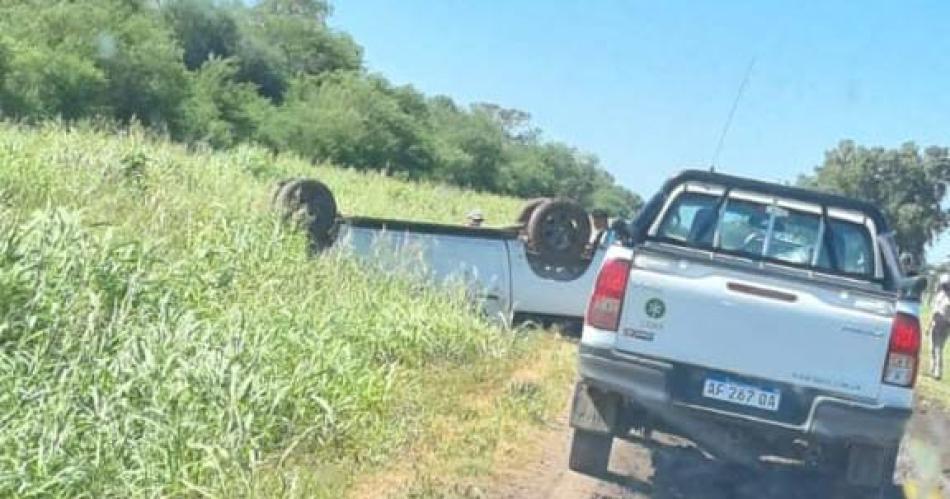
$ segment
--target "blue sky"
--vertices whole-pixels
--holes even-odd
[[[924,145],[950,143],[950,2],[741,2],[663,2],[551,0],[343,0],[335,2],[330,24],[351,34],[364,48],[368,69],[382,73],[397,84],[410,83],[426,93],[446,94],[463,103],[487,101],[528,111],[549,138],[564,141],[599,156],[618,182],[646,197],[669,175],[685,167],[708,167],[723,125],[750,60],[756,60],[717,164],[722,171],[770,180],[789,180],[821,163],[824,151],[846,137],[868,145],[897,146],[910,139]],[[945,258],[950,252],[950,237],[945,237],[931,252],[931,260]]]

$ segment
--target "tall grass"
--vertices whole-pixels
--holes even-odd
[[[465,306],[462,294],[430,290],[402,277],[377,275],[341,254],[310,259],[299,236],[285,232],[268,209],[269,189],[276,178],[314,173],[308,164],[255,148],[240,148],[231,152],[189,151],[134,129],[120,134],[52,125],[37,130],[0,125],[0,496],[230,496],[260,494],[262,476],[281,484],[273,493],[301,494],[282,466],[303,456],[316,465],[380,461],[419,429],[414,386],[430,381],[436,372],[515,358],[526,340],[492,327]],[[475,205],[500,221],[512,220],[519,201],[426,184],[407,184],[383,177],[321,167],[316,173],[334,189],[345,212],[453,221]]]

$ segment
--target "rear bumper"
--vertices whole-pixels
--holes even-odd
[[[579,372],[584,384],[610,394],[615,394],[648,412],[651,416],[682,428],[708,428],[708,426],[691,424],[695,419],[741,426],[746,430],[787,434],[791,437],[804,437],[812,440],[857,442],[880,446],[897,444],[902,437],[906,423],[911,415],[911,409],[876,406],[829,396],[816,397],[803,424],[790,424],[683,403],[673,399],[671,395],[673,364],[626,354],[610,350],[581,345],[579,351]]]

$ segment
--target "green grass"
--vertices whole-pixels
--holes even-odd
[[[190,151],[138,130],[116,133],[50,125],[36,130],[0,124],[0,496],[332,496],[354,483],[355,470],[377,468],[426,432],[436,413],[427,409],[434,393],[421,387],[471,369],[510,372],[542,337],[514,334],[494,328],[470,310],[461,293],[434,291],[398,276],[378,275],[340,254],[308,259],[301,237],[282,228],[268,208],[273,182],[288,176],[315,176],[329,183],[345,213],[455,222],[475,206],[500,224],[513,219],[520,201],[429,184],[410,184],[377,175],[320,167],[248,146],[228,152]]]
[[[549,335],[532,342],[532,350],[504,364],[474,365],[462,370],[444,373],[437,382],[422,387],[428,401],[426,431],[417,435],[412,444],[393,465],[368,475],[349,494],[353,499],[389,497],[406,498],[441,497],[492,497],[485,494],[505,471],[522,467],[538,458],[536,446],[540,435],[559,425],[557,418],[563,414],[575,374],[576,348],[573,343]]]

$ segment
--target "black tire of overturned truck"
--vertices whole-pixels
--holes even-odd
[[[573,471],[597,478],[603,478],[607,476],[613,441],[613,436],[609,434],[603,434],[580,429],[574,429],[569,458],[569,468]]]
[[[570,265],[580,261],[583,257],[590,239],[591,231],[590,220],[585,210],[573,201],[564,199],[553,199],[540,204],[531,215],[527,228],[528,247],[545,263],[556,265]]]
[[[527,226],[533,213],[537,208],[537,207],[546,202],[551,200],[551,198],[534,198],[525,202],[517,218],[517,222],[523,226]]]
[[[274,206],[279,211],[284,222],[293,224],[306,231],[313,245],[318,249],[328,246],[332,241],[338,215],[336,201],[330,189],[323,183],[314,179],[288,179],[278,183],[273,199]]]

